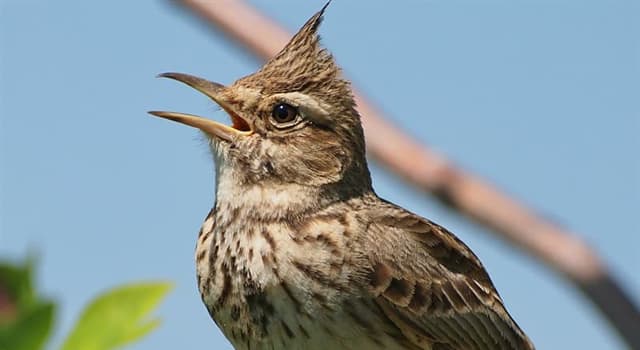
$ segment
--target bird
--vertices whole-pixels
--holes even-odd
[[[195,252],[197,283],[201,298],[213,320],[235,349],[431,349],[435,350],[534,349],[534,345],[511,317],[480,260],[462,241],[442,226],[381,198],[375,193],[367,163],[363,130],[350,85],[330,52],[321,45],[318,30],[328,3],[305,23],[280,52],[255,72],[227,86],[184,73],[165,73],[160,76],[181,82],[206,95],[230,116],[230,125],[187,113],[154,111],[148,113],[199,129],[207,137],[215,167],[215,201],[199,232]]]

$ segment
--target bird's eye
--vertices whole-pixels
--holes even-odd
[[[279,103],[274,106],[272,113],[272,117],[275,122],[279,124],[289,124],[297,119],[298,115],[298,112],[296,108],[288,104],[284,103]]]

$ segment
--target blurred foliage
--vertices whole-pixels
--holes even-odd
[[[154,282],[130,284],[119,287],[97,296],[85,309],[61,348],[63,350],[103,350],[119,348],[146,335],[159,325],[160,319],[147,316],[158,306],[171,287],[170,283]],[[38,294],[33,286],[33,259],[28,259],[24,264],[15,264],[0,261],[0,350],[39,350],[44,348],[52,329],[56,307],[53,301]]]
[[[54,303],[48,299],[39,297],[34,290],[32,277],[33,265],[33,259],[29,259],[21,266],[0,262],[0,349],[23,350],[33,350],[42,349],[51,330],[55,309]]]
[[[91,350],[114,349],[141,337],[145,335],[158,326],[160,321],[156,318],[145,320],[146,316],[157,307],[159,303],[169,290],[171,285],[164,283],[146,283],[128,285],[120,287],[98,297],[84,310],[74,329],[65,342],[62,350],[73,350],[78,349]]]

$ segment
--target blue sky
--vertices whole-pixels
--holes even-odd
[[[67,331],[84,304],[97,292],[120,283],[143,279],[173,280],[177,286],[158,312],[165,321],[159,330],[132,349],[218,349],[231,348],[209,318],[196,293],[193,254],[197,230],[213,202],[213,173],[206,145],[194,130],[148,116],[145,112],[152,109],[179,110],[226,120],[222,112],[200,95],[176,83],[153,78],[161,71],[191,72],[226,84],[255,70],[260,63],[169,1],[38,1],[0,0],[0,256],[23,257],[30,249],[42,253],[38,280],[44,292],[61,302],[59,334]],[[640,150],[640,89],[638,3],[633,1],[409,0],[395,2],[334,0],[321,29],[323,39],[349,77],[408,133],[582,236],[599,251],[636,300],[640,301],[639,267]],[[572,286],[544,267],[399,181],[372,161],[374,185],[380,195],[447,226],[471,246],[485,264],[512,314],[541,349],[618,349],[624,347],[593,308]],[[323,5],[323,1],[260,1],[252,2],[293,31]]]

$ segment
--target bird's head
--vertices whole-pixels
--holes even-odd
[[[177,73],[165,73],[160,76],[177,80],[198,90],[209,97],[230,115],[231,122],[230,126],[197,116],[173,112],[149,112],[154,115],[182,123],[200,129],[208,137],[217,162],[218,173],[227,172],[242,184],[294,184],[302,186],[322,187],[331,186],[349,187],[351,191],[360,192],[369,190],[371,185],[365,158],[364,138],[359,115],[356,109],[349,82],[342,77],[341,72],[330,53],[320,46],[317,31],[326,6],[311,18],[280,52],[255,73],[238,80],[228,87],[189,75]]]

